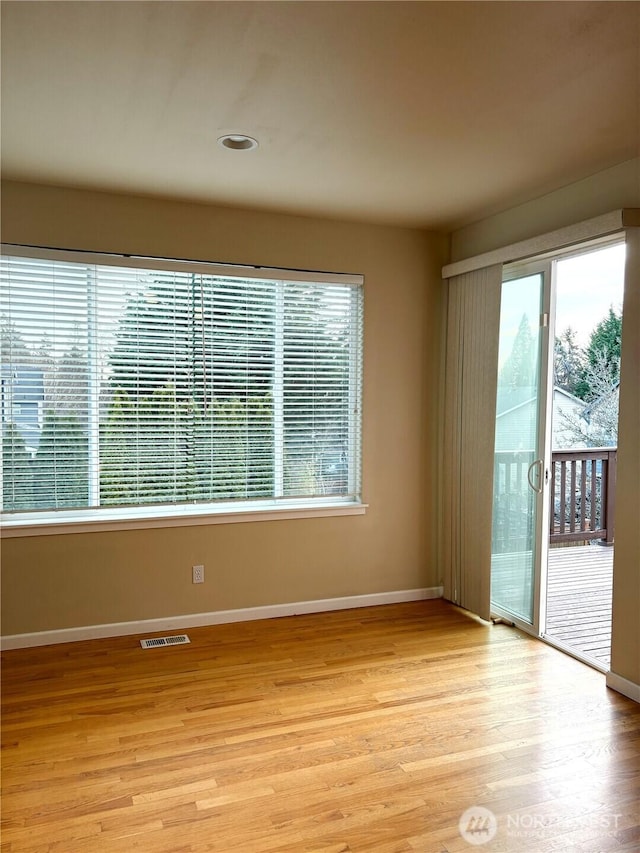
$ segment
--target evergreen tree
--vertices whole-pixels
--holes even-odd
[[[272,495],[273,490],[273,407],[270,397],[216,401],[204,410],[192,400],[179,400],[172,386],[167,386],[144,398],[132,399],[125,393],[119,391],[114,397],[107,421],[101,433],[101,502],[105,505],[243,499]]]
[[[168,384],[145,397],[133,397],[122,391],[116,392],[106,422],[101,431],[100,464],[101,504],[116,505],[173,502],[182,502],[189,499],[188,439],[190,418],[188,401],[178,400],[174,387]]]
[[[591,334],[586,353],[590,366],[595,367],[603,354],[608,365],[619,361],[621,356],[622,315],[610,307],[608,315],[599,322]]]
[[[99,410],[100,504],[109,506],[267,497],[273,494],[275,474],[275,407],[283,405],[282,441],[285,494],[303,494],[344,489],[344,457],[349,431],[350,335],[342,288],[339,297],[311,283],[287,284],[287,293],[296,299],[279,301],[276,281],[252,282],[249,289],[243,281],[182,274],[145,273],[121,307],[114,345],[108,358],[110,376],[100,388],[91,389],[85,327],[61,330],[53,342],[45,335],[37,348],[28,349],[15,325],[3,317],[3,348],[14,357],[43,370],[45,419],[33,461],[19,447],[19,424],[10,436],[16,473],[26,465],[31,473],[33,507],[44,508],[86,506],[89,498],[88,435],[91,393],[96,393]],[[285,328],[283,344],[275,341],[277,305],[283,306],[277,321]],[[278,359],[280,384],[274,388]]]
[[[346,468],[345,453],[348,441],[349,422],[348,395],[350,376],[349,351],[349,322],[345,312],[336,310],[331,292],[304,283],[289,286],[296,299],[285,308],[284,381],[286,392],[284,406],[284,469],[285,495],[297,495],[340,492],[346,488]],[[306,418],[299,417],[302,410],[309,413]],[[309,361],[309,352],[313,352],[313,363]]]
[[[172,383],[179,398],[188,397],[192,391],[192,371],[193,335],[191,327],[194,298],[193,287],[186,287],[183,280],[175,281],[158,279],[142,292],[129,296],[118,328],[116,344],[109,358],[111,369],[110,385],[113,390],[124,392],[133,398],[150,396],[156,390]],[[171,337],[162,330],[170,330]]]
[[[129,297],[118,330],[116,344],[109,358],[111,370],[110,386],[133,396],[147,397],[156,390],[172,384],[179,399],[193,399],[204,408],[215,398],[228,399],[270,391],[273,373],[273,334],[275,303],[275,288],[273,282],[265,282],[260,293],[259,284],[254,284],[252,298],[248,302],[243,282],[226,281],[205,276],[187,275],[166,280],[156,279],[142,292]]]
[[[138,487],[138,503],[172,502],[179,503],[189,500],[190,474],[188,460],[189,436],[191,421],[190,411],[191,400],[179,399],[174,385],[167,384],[146,397],[138,400],[135,409],[136,460]]]
[[[80,421],[86,423],[88,419],[89,399],[89,373],[86,353],[75,343],[54,365],[48,378],[47,387],[48,396],[46,402],[47,408],[57,412],[69,414],[74,413]]]
[[[501,383],[508,387],[515,388],[533,388],[535,376],[535,354],[534,341],[528,316],[523,314],[510,354],[502,369]]]
[[[571,327],[567,327],[562,333],[555,338],[554,345],[554,384],[566,391],[577,396],[576,392],[578,388],[584,373],[584,366],[585,357],[583,351],[576,341],[576,333]]]
[[[3,473],[2,488],[3,498],[2,503],[4,511],[14,511],[31,509],[33,498],[31,457],[26,448],[25,442],[17,426],[13,423],[6,423],[3,428]]]
[[[101,499],[105,503],[173,502],[257,497],[273,494],[273,406],[270,392],[273,379],[275,288],[272,282],[265,282],[263,290],[248,303],[242,283],[186,275],[178,280],[152,282],[145,292],[129,299],[118,331],[116,344],[110,358],[112,400],[101,433]],[[170,328],[171,337],[162,331]]]
[[[137,499],[136,480],[137,475],[136,456],[135,415],[132,411],[135,404],[124,391],[118,391],[114,394],[107,418],[101,423],[100,436],[100,503],[105,506],[135,504]]]
[[[86,431],[77,417],[67,414],[58,414],[50,410],[45,417],[39,444],[33,464],[33,505],[37,508],[46,508],[83,507],[88,505],[88,439]]]
[[[601,389],[602,382],[596,382],[598,389],[594,391],[593,375],[602,376],[603,380],[613,386],[619,381],[619,367],[621,355],[622,321],[622,314],[610,307],[608,314],[597,324],[592,332],[585,352],[586,361],[576,388],[576,396],[586,400],[592,399]]]
[[[194,425],[193,455],[193,468],[194,474],[192,500],[249,499],[273,495],[274,473],[273,444],[273,406],[270,394],[263,397],[253,397],[245,401],[238,399],[217,401],[204,412],[198,409]]]

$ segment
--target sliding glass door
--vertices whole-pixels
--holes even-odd
[[[541,551],[546,544],[543,538],[544,493],[548,467],[545,462],[545,424],[548,353],[548,316],[549,266],[543,265],[537,268],[520,270],[517,277],[505,278],[502,285],[494,466],[491,584],[491,610],[493,615],[502,616],[538,634],[539,617]]]

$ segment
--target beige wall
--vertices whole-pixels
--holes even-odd
[[[456,230],[451,237],[451,259],[455,261],[470,257],[567,226],[622,208],[640,207],[640,158],[636,158],[550,193],[542,195],[534,200]]]
[[[640,227],[628,230],[623,313],[623,331],[620,397],[618,471],[616,494],[616,521],[614,567],[612,658],[611,671],[640,686]]]
[[[612,651],[611,672],[640,686],[640,240],[639,229],[632,229],[629,236],[625,285],[621,395],[620,411],[616,532],[615,537]],[[640,158],[602,173],[526,204],[461,229],[451,236],[452,258],[457,260],[475,255],[624,207],[640,207]]]
[[[365,275],[364,461],[363,468],[364,498],[370,509],[362,516],[18,538],[2,542],[2,634],[10,634],[432,586],[441,580],[435,561],[435,482],[440,354],[440,267],[446,260],[446,239],[415,230],[365,225],[7,182],[2,189],[3,241],[67,248],[357,273]],[[207,581],[201,586],[191,585],[191,564],[204,563]]]

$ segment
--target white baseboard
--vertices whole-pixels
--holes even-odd
[[[611,688],[640,704],[640,684],[637,684],[613,672],[609,671],[606,676],[606,681],[607,687]]]
[[[179,630],[187,628],[304,614],[332,611],[439,598],[443,595],[443,587],[425,588],[316,600],[192,614],[162,618],[88,626],[3,636],[0,641],[2,650],[32,647],[101,638]]]

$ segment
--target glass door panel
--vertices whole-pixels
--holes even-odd
[[[530,625],[534,625],[536,579],[539,562],[539,523],[542,512],[542,494],[544,486],[543,435],[541,366],[543,343],[540,319],[543,307],[545,277],[542,271],[503,282],[502,290],[499,347],[499,369],[497,394],[492,536],[491,596],[492,613],[510,617]]]

